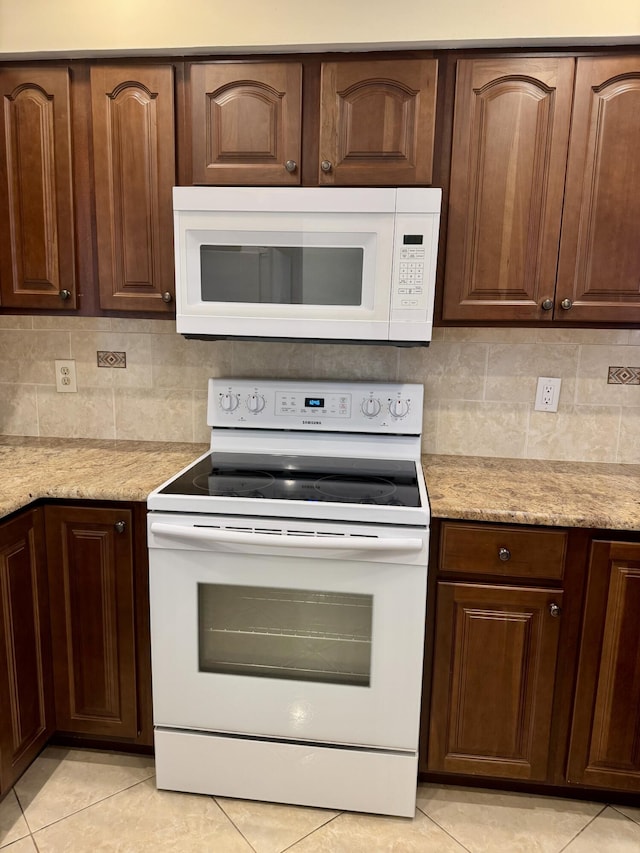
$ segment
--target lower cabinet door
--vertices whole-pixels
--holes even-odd
[[[551,721],[562,602],[562,593],[558,590],[445,582],[437,584],[436,628],[428,755],[428,770],[513,779],[544,781],[547,777]]]
[[[0,525],[0,795],[10,788],[47,742],[54,729],[53,696],[48,637],[49,624],[46,567],[43,545],[42,510],[34,510]]]
[[[139,734],[136,691],[136,668],[132,513],[129,509],[85,507],[51,506],[46,508],[46,531],[51,609],[52,645],[57,729],[62,732],[134,738]]]
[[[638,792],[640,787],[640,544],[602,541],[593,543],[590,561],[585,614],[579,657],[577,685],[568,766],[568,781],[584,785]]]

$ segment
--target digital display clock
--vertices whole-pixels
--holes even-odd
[[[325,399],[317,397],[305,397],[305,401],[304,405],[308,408],[324,408],[325,404]]]

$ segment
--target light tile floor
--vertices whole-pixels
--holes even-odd
[[[0,847],[3,853],[147,853],[283,853],[470,853],[640,853],[640,809],[588,802],[425,784],[419,785],[416,814],[412,820],[157,791],[154,782],[154,766],[151,758],[49,746],[0,804]]]

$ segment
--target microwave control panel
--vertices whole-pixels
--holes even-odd
[[[210,426],[218,427],[355,432],[388,432],[419,436],[422,426],[423,387],[417,384],[349,382],[341,383],[318,381],[301,382],[295,381],[209,379],[208,422]]]
[[[433,313],[440,212],[440,191],[431,190],[432,207],[428,208],[400,211],[396,211],[393,254],[392,287],[390,310],[390,340],[411,339],[410,328],[413,324],[418,331],[426,325],[431,328]]]

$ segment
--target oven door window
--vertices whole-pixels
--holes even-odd
[[[201,672],[228,673],[273,678],[366,686],[370,685],[373,600],[372,595],[250,586],[198,583],[199,644],[199,668]]]
[[[363,300],[363,264],[364,252],[362,247],[330,246],[298,246],[210,245],[200,245],[201,287],[201,300],[205,303],[240,303],[263,304],[360,306]]]

